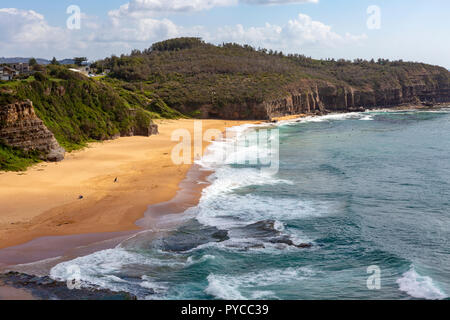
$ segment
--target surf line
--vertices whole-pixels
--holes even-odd
[[[199,307],[193,306],[190,304],[186,307],[182,307],[181,314],[184,315],[200,315],[209,316],[209,318],[212,318],[214,315],[216,308],[214,307]]]

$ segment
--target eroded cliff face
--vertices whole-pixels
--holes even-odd
[[[18,102],[0,107],[0,140],[8,146],[19,148],[27,152],[38,152],[42,159],[48,161],[60,161],[64,159],[65,151],[58,143],[53,134],[44,124],[42,120],[36,115],[32,102],[29,100]]]
[[[201,117],[247,120],[251,119],[262,120],[269,120],[275,117],[302,114],[320,114],[326,112],[342,112],[363,111],[367,109],[384,108],[391,108],[406,105],[427,105],[450,102],[450,78],[449,73],[438,73],[432,74],[428,73],[414,74],[408,79],[395,79],[389,83],[381,81],[375,84],[356,87],[345,84],[337,85],[329,82],[318,80],[301,80],[297,83],[291,85],[287,88],[279,89],[288,92],[282,97],[257,103],[251,101],[241,104],[231,104],[222,109],[211,105],[206,105],[201,108]]]
[[[371,87],[361,88],[356,88],[349,86],[337,86],[332,84],[321,82],[309,87],[305,87],[291,90],[286,97],[262,103],[262,108],[267,110],[267,118],[296,114],[309,113],[334,112],[347,112],[378,108],[390,108],[405,105],[437,104],[440,103],[450,102],[450,86],[448,81],[440,83],[436,81],[427,83],[423,82],[419,82],[415,84],[401,85],[394,87],[383,87],[375,88]]]

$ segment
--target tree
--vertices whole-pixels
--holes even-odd
[[[51,65],[59,65],[60,64],[54,56],[51,62]]]
[[[37,65],[38,64],[36,59],[35,58],[31,58],[29,61],[29,66],[33,66],[32,67]]]
[[[74,59],[74,63],[78,66],[82,66],[83,62],[87,62],[87,58],[85,57],[75,57]]]

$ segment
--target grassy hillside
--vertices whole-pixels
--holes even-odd
[[[163,101],[156,96],[137,87],[117,80],[97,81],[71,71],[59,66],[47,66],[45,73],[37,73],[34,77],[0,84],[0,106],[29,98],[33,103],[37,114],[54,134],[59,143],[68,151],[75,150],[85,146],[87,142],[109,139],[119,135],[127,135],[135,129],[148,126],[152,119],[163,118],[177,118],[183,115],[168,107]],[[24,168],[37,161],[33,155],[28,155],[0,145],[0,170],[10,169],[15,170]]]
[[[300,55],[286,54],[234,44],[213,45],[196,38],[179,38],[156,43],[144,51],[135,50],[130,55],[114,56],[95,62],[93,68],[100,72],[108,68],[112,72],[106,77],[88,78],[60,66],[45,66],[43,72],[27,79],[0,83],[0,106],[20,100],[29,99],[33,101],[37,114],[54,134],[59,143],[69,151],[83,147],[88,141],[109,139],[118,135],[125,135],[157,118],[201,117],[248,118],[266,119],[264,114],[255,115],[262,102],[277,102],[271,105],[276,112],[283,113],[287,100],[295,96],[297,105],[317,99],[318,92],[322,92],[321,103],[334,106],[334,110],[346,111],[347,100],[353,97],[360,104],[383,105],[386,101],[392,105],[402,102],[402,97],[408,95],[409,101],[426,101],[440,95],[440,102],[448,98],[450,90],[450,73],[446,69],[421,63],[381,60],[376,61],[316,60]],[[18,151],[2,147],[2,158],[14,163],[15,157],[24,157]],[[25,158],[34,161],[32,156]]]
[[[111,57],[95,63],[99,69],[107,68],[112,70],[111,77],[138,84],[145,90],[153,92],[163,99],[166,104],[180,111],[194,115],[198,107],[205,104],[210,104],[223,108],[230,104],[252,101],[257,103],[269,99],[275,99],[285,95],[289,87],[296,86],[300,87],[307,81],[320,81],[339,86],[351,86],[357,88],[385,88],[413,84],[412,76],[425,73],[438,74],[448,83],[450,75],[446,69],[419,63],[412,63],[399,61],[391,62],[387,60],[371,61],[357,60],[353,61],[317,60],[300,55],[286,55],[282,53],[233,44],[225,44],[218,46],[208,44],[197,38],[179,38],[156,43],[150,48],[141,52],[136,50],[129,56]],[[425,79],[432,85],[439,77]]]
[[[34,164],[40,162],[38,155],[31,154],[23,152],[19,149],[9,147],[1,143],[0,144],[0,171],[21,171]]]

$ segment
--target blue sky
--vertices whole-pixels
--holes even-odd
[[[33,56],[47,58],[53,57],[62,58],[80,55],[88,56],[91,60],[114,54],[128,53],[133,48],[148,48],[153,42],[179,36],[199,36],[210,42],[217,43],[232,41],[287,52],[295,52],[318,58],[384,58],[426,62],[450,68],[450,43],[448,34],[450,29],[450,2],[445,0],[420,1],[416,0],[350,0],[346,1],[318,0],[121,0],[102,1],[98,0],[59,1],[41,0],[24,0],[18,1],[2,0],[0,7],[0,56]],[[69,5],[78,5],[82,12],[80,30],[69,30],[65,24],[69,16],[65,11]],[[371,17],[367,12],[368,7],[375,5],[381,10],[380,29],[369,29],[366,21]]]

